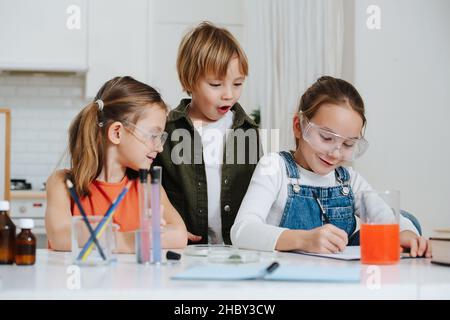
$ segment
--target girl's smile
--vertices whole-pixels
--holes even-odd
[[[150,163],[154,163],[153,162],[156,156],[153,156],[147,155],[147,157],[150,161]]]
[[[320,156],[317,157],[326,165],[326,166],[331,167],[336,165],[336,163],[333,163],[326,160],[322,157]]]
[[[361,134],[363,123],[362,119],[357,112],[345,104],[340,105],[324,103],[317,111],[311,119],[307,119],[316,126],[326,128],[331,132],[348,137],[359,137]],[[296,137],[300,140],[295,155],[296,161],[304,168],[321,175],[325,175],[335,169],[346,161],[343,156],[347,149],[345,146],[336,146],[333,150],[328,153],[324,153],[325,151],[318,148],[303,138],[300,126],[300,120],[296,120],[299,122],[296,128]],[[327,138],[321,137],[318,138]]]

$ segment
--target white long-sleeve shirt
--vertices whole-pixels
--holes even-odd
[[[208,244],[223,244],[220,200],[221,190],[222,167],[224,147],[226,138],[226,131],[232,127],[234,114],[232,111],[228,111],[221,119],[204,126],[195,127],[202,139],[203,154],[205,169],[207,184],[208,214]]]
[[[231,240],[234,245],[243,248],[268,251],[274,250],[279,237],[286,229],[279,226],[285,207],[288,195],[287,189],[289,181],[284,160],[278,153],[272,153],[262,157],[259,162],[252,177],[248,190],[243,200],[236,218],[231,230]],[[301,185],[324,187],[331,187],[340,185],[336,180],[334,171],[323,176],[307,170],[298,165]],[[374,190],[364,178],[350,167],[346,167],[350,175],[350,183],[353,193]],[[400,215],[400,231],[409,230],[417,234],[419,233],[410,220]],[[361,202],[360,197],[355,197],[355,214],[358,215]]]

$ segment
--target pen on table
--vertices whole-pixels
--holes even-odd
[[[88,229],[90,236],[93,237],[94,235],[94,231],[87,217],[87,215],[78,197],[73,184],[70,179],[66,179],[66,185],[70,194],[72,197],[79,210]],[[94,237],[94,242],[98,249],[101,256],[103,260],[106,260],[106,257],[96,237]]]
[[[279,263],[278,262],[274,262],[271,264],[266,268],[262,270],[260,274],[256,277],[254,278],[257,279],[262,279],[266,276],[273,272],[274,271],[279,267]]]
[[[320,208],[322,221],[325,221],[325,223],[330,223],[330,222],[327,215],[326,216],[326,212],[319,198],[316,193],[316,192],[313,191],[313,195],[315,199],[318,204],[319,208]]]

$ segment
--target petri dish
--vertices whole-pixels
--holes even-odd
[[[224,245],[202,244],[197,245],[190,245],[185,249],[184,254],[188,256],[205,257],[207,258],[208,262],[214,263],[237,264],[257,262],[261,261],[260,260],[260,252],[256,251],[241,249],[236,248],[230,245]]]
[[[260,254],[258,251],[244,250],[234,248],[231,250],[210,250],[208,254],[208,261],[212,263],[238,264],[258,262],[260,259]]]
[[[234,248],[230,245],[224,245],[216,244],[218,245],[210,244],[199,244],[197,245],[188,245],[185,250],[184,253],[185,255],[190,256],[207,257],[209,254],[210,250],[218,250],[221,252],[226,251],[230,251]]]

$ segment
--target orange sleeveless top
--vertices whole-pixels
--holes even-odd
[[[120,193],[128,182],[129,179],[126,175],[120,183],[109,183],[95,180],[90,184],[89,189],[91,195],[80,199],[83,207],[87,215],[98,215],[103,216],[110,206]],[[139,204],[138,179],[135,179],[132,184],[129,190],[117,207],[113,217],[113,222],[119,226],[119,232],[125,232],[137,230],[140,224],[139,215]],[[71,209],[72,215],[82,215],[72,199],[71,204]]]

